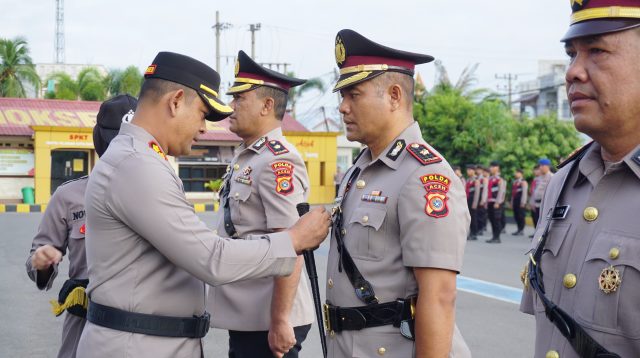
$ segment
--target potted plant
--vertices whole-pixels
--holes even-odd
[[[209,189],[213,192],[213,196],[214,202],[219,202],[219,193],[222,183],[222,179],[217,179],[215,180],[211,180],[208,182],[204,184],[205,188]]]

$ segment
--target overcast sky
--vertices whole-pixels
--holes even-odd
[[[123,68],[132,64],[144,70],[158,51],[166,50],[184,53],[215,67],[215,12],[220,10],[221,22],[231,23],[233,28],[223,31],[221,38],[221,55],[234,57],[240,49],[251,52],[249,24],[261,23],[261,30],[256,33],[256,59],[260,62],[291,63],[290,69],[300,78],[321,77],[328,81],[333,78],[335,34],[342,28],[351,28],[377,42],[400,49],[430,54],[443,62],[454,82],[466,66],[479,63],[477,72],[478,86],[494,90],[507,83],[495,79],[495,74],[518,73],[518,80],[534,79],[538,70],[538,59],[564,60],[566,56],[559,40],[567,29],[570,12],[569,0],[514,1],[510,0],[367,0],[238,0],[216,1],[210,0],[154,1],[148,0],[111,1],[65,0],[64,22],[66,63],[103,65],[109,68]],[[0,0],[0,37],[11,38],[21,35],[27,39],[35,63],[52,63],[54,58],[55,0]],[[300,102],[299,120],[314,121],[320,106],[335,106],[337,96],[330,94],[311,93]],[[435,71],[432,63],[416,67],[429,89],[433,84]],[[221,75],[225,83],[233,79],[233,60],[222,58]]]

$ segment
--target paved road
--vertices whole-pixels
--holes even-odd
[[[486,244],[483,240],[467,243],[464,267],[459,280],[459,290],[457,305],[457,323],[476,358],[511,357],[532,357],[534,324],[532,317],[520,313],[513,297],[519,295],[520,288],[519,273],[525,261],[524,255],[530,243],[527,236],[515,237],[503,234],[503,243],[499,245]],[[50,292],[39,292],[26,275],[24,265],[31,241],[42,214],[8,214],[0,214],[0,317],[0,357],[32,357],[37,358],[56,357],[63,318],[53,316],[48,301],[56,297],[60,287],[66,278],[67,260],[63,261],[59,276]],[[205,356],[210,357],[225,357],[227,346],[227,332],[213,329],[205,339]],[[321,351],[316,326],[313,326],[300,357],[307,358],[320,357]],[[316,257],[320,279],[321,292],[324,292],[327,246],[325,242],[317,252]],[[203,213],[199,215],[206,222],[211,222],[213,213]],[[507,226],[507,232],[514,231],[512,226]]]

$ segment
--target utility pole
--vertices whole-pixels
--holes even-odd
[[[250,24],[250,28],[249,30],[251,33],[251,58],[254,59],[255,59],[255,32],[260,30],[261,28],[261,24],[259,23],[255,24]]]
[[[495,78],[499,80],[503,80],[507,81],[507,85],[506,88],[499,85],[498,84],[498,89],[507,89],[508,93],[508,107],[511,112],[512,99],[512,95],[513,91],[512,90],[513,87],[511,82],[517,80],[517,74],[508,73],[508,74],[499,75],[497,74],[496,73]]]
[[[56,0],[56,12],[55,35],[54,41],[55,45],[55,54],[54,59],[56,63],[60,64],[65,62],[65,55],[64,32],[64,0]]]
[[[220,23],[219,18],[219,11],[216,11],[216,22],[214,26],[211,27],[215,29],[216,35],[216,70],[219,74],[220,70],[220,35],[222,30],[224,30],[228,29],[232,27],[232,25],[228,23]]]

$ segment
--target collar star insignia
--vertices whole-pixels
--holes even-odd
[[[388,158],[395,161],[399,156],[402,152],[406,145],[406,142],[402,139],[398,139],[386,155]]]

